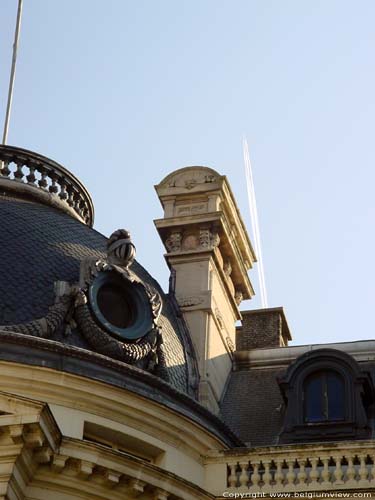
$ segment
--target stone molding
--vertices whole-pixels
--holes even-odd
[[[59,498],[59,492],[67,492],[73,497],[79,496],[88,500],[94,497],[102,500],[139,496],[148,500],[187,499],[191,500],[212,499],[212,495],[204,491],[196,485],[178,476],[133,455],[108,448],[99,444],[62,436],[46,404],[37,402],[5,393],[0,393],[0,410],[8,412],[0,417],[0,498],[6,500],[20,500],[31,497],[38,491],[36,498],[44,498],[45,494]]]
[[[234,354],[237,369],[259,369],[280,367],[281,368],[288,367],[290,363],[305,353],[323,348],[330,348],[345,352],[350,355],[358,362],[365,361],[375,361],[375,340],[365,340],[363,341],[343,342],[339,343],[317,344],[269,348],[263,348],[240,351],[236,351]]]
[[[137,429],[144,418],[144,411],[153,422],[151,430],[147,425],[146,432],[162,436],[165,441],[188,447],[189,454],[198,455],[204,453],[204,448],[217,446],[218,441],[223,446],[239,446],[243,444],[222,421],[196,401],[164,381],[144,371],[131,366],[82,349],[69,347],[55,342],[32,338],[17,334],[0,332],[2,348],[0,359],[7,360],[0,363],[4,379],[3,389],[9,391],[28,395],[38,400],[44,400],[49,403],[60,404],[62,400],[71,401],[71,406],[95,412],[102,408],[101,412],[106,412],[111,408],[108,418],[115,418],[119,421],[129,420]],[[181,442],[180,437],[182,429],[191,429],[192,442]],[[28,358],[44,360],[44,367],[27,365]],[[168,423],[171,413],[177,417],[178,429],[171,427]],[[138,412],[137,407],[141,407],[140,421],[133,421]],[[27,351],[28,355],[20,359],[19,353]],[[51,349],[55,350],[56,356],[50,356]],[[36,350],[35,341],[40,345]],[[17,349],[9,349],[12,345]],[[55,359],[53,363],[48,361]],[[143,402],[147,402],[146,408]]]

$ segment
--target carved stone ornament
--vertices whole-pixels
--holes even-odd
[[[236,290],[235,292],[235,296],[234,296],[236,304],[239,306],[243,299],[243,294],[240,290]]]
[[[221,329],[225,328],[224,327],[224,322],[223,317],[219,309],[217,308],[215,308],[215,316],[218,323]]]
[[[199,243],[201,248],[206,249],[210,249],[216,247],[218,247],[220,243],[220,238],[217,232],[213,232],[209,229],[205,228],[201,228],[199,232]]]
[[[180,307],[192,307],[203,303],[204,301],[205,300],[201,297],[190,296],[188,297],[182,297],[177,299],[178,303]]]
[[[134,244],[132,243],[130,234],[127,230],[121,229],[114,232],[110,237],[108,241],[107,246],[108,261],[115,264],[128,268],[130,264],[134,261],[135,255],[136,250]]]
[[[197,186],[201,185],[214,183],[220,177],[218,173],[210,168],[197,166],[195,167],[188,167],[173,173],[166,177],[162,182],[166,186],[169,188],[181,188],[185,189],[190,190]]]
[[[226,260],[224,263],[223,270],[224,270],[224,274],[228,277],[230,276],[232,272],[232,268],[230,260]]]
[[[139,279],[129,268],[135,256],[135,248],[127,231],[119,230],[112,234],[108,241],[106,259],[87,258],[81,262],[80,280],[79,285],[62,282],[55,282],[55,303],[50,307],[46,316],[21,324],[0,326],[2,330],[48,339],[52,339],[62,334],[69,335],[72,329],[78,328],[94,351],[150,371],[167,379],[165,358],[162,338],[158,322],[162,308],[161,296],[153,287]],[[126,309],[129,325],[116,324],[118,317],[111,315],[112,303],[117,301],[117,313],[123,313]],[[110,323],[114,317],[114,324]],[[111,317],[107,317],[109,311]]]
[[[105,259],[87,259],[81,263],[80,291],[76,294],[74,315],[78,325],[85,338],[94,350],[102,354],[151,371],[165,367],[165,360],[162,345],[162,338],[158,323],[162,307],[161,297],[155,289],[141,280],[128,268],[130,259],[134,259],[136,249],[123,229],[112,234],[108,242],[108,253]],[[120,319],[110,311],[115,308],[116,301],[119,301],[119,306]],[[108,307],[105,306],[105,300],[108,300]]]
[[[171,233],[167,240],[165,242],[166,247],[169,253],[170,252],[176,252],[181,250],[182,236],[181,232],[174,232],[172,233]]]
[[[50,307],[46,316],[25,323],[10,325],[0,326],[0,330],[13,332],[47,339],[51,339],[57,331],[63,328],[69,328],[69,318],[73,301],[71,293],[67,294],[56,298],[56,302]]]
[[[226,343],[228,348],[230,352],[234,352],[235,350],[235,346],[231,338],[230,337],[226,337]]]
[[[185,188],[189,190],[196,186],[198,183],[197,179],[193,178],[189,179],[188,178],[185,182]]]

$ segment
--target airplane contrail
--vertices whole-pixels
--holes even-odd
[[[255,250],[258,262],[258,274],[262,308],[268,308],[268,303],[263,263],[261,248],[261,241],[260,237],[259,224],[256,201],[253,177],[251,164],[248,145],[246,138],[243,136],[243,150],[246,180],[249,207],[251,218],[252,231],[253,233]]]

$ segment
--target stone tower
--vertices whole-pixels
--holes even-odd
[[[200,377],[199,398],[201,402],[213,411],[217,412],[224,385],[232,366],[232,356],[235,340],[235,323],[242,318],[238,308],[242,300],[251,298],[254,292],[247,273],[256,259],[250,241],[227,179],[210,168],[199,166],[182,168],[170,174],[155,187],[164,210],[164,217],[154,222],[167,251],[165,257],[172,273],[172,288],[190,330],[198,359]]]

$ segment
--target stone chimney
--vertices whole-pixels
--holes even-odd
[[[236,350],[241,351],[261,348],[284,347],[288,345],[288,341],[292,339],[284,311],[282,307],[264,309],[241,311],[242,317],[242,326],[237,327],[236,332]]]
[[[210,168],[197,166],[184,168],[171,173],[155,187],[164,210],[164,217],[154,221],[157,229],[167,251],[165,257],[172,274],[172,288],[189,328],[198,359],[200,378],[199,393],[200,401],[214,412],[218,412],[218,406],[227,377],[232,367],[232,362],[236,331],[235,324],[241,317],[238,307],[242,300],[251,298],[254,293],[247,272],[256,259],[240,214],[227,179]]]

